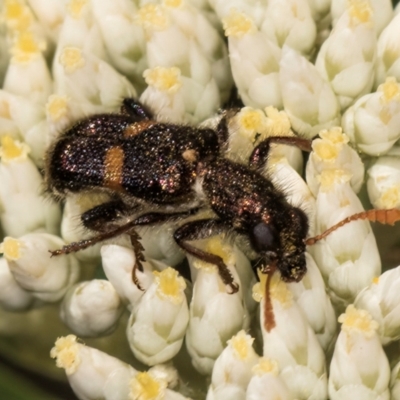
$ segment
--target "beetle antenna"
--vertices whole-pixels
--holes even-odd
[[[271,281],[274,274],[277,268],[276,266],[276,262],[274,261],[266,267],[262,268],[261,272],[267,274],[267,278],[265,283],[264,304],[264,327],[269,333],[276,325],[271,296]]]
[[[312,245],[328,236],[328,235],[336,230],[346,224],[360,219],[364,220],[368,220],[371,222],[378,222],[382,224],[386,224],[393,225],[400,220],[400,209],[393,208],[395,209],[373,209],[354,214],[344,219],[338,223],[334,225],[322,233],[313,237],[305,239],[305,245]]]

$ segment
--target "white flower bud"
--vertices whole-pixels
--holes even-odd
[[[134,88],[125,77],[121,75],[112,67],[106,62],[97,57],[93,54],[85,51],[78,47],[70,46],[65,46],[55,55],[54,64],[54,69],[55,85],[57,94],[68,96],[73,101],[79,103],[91,114],[108,111],[115,111],[120,105],[121,98],[128,97],[136,97],[136,92]]]
[[[92,0],[93,12],[102,33],[102,37],[108,53],[110,57],[110,62],[118,71],[122,73],[131,81],[140,93],[144,89],[143,85],[142,74],[147,65],[147,60],[145,56],[145,39],[143,29],[136,24],[132,24],[132,17],[137,11],[136,3],[128,0],[109,1],[99,0]]]
[[[400,373],[399,375],[400,367],[400,362],[398,362],[394,367],[392,370],[391,374],[390,385],[390,389],[391,399],[394,400],[399,400],[400,398]]]
[[[393,8],[391,0],[353,0],[349,1],[345,0],[336,0],[331,2],[332,23],[334,27],[347,8],[353,13],[358,13],[361,18],[372,18],[374,29],[377,37],[391,20],[393,15]]]
[[[342,307],[353,302],[359,292],[370,284],[373,278],[380,275],[381,269],[381,263],[375,238],[368,221],[358,220],[344,225],[326,237],[309,248],[320,270],[329,289],[332,301]],[[345,218],[363,210],[361,202],[351,188],[345,177],[338,175],[329,177],[330,189],[326,191],[320,190],[317,197],[316,206],[316,232],[321,233]]]
[[[220,256],[224,261],[233,277],[235,283],[239,284],[239,289],[237,293],[229,294],[232,290],[230,286],[225,286],[222,281],[215,265],[206,263],[190,257],[191,273],[194,282],[192,300],[190,304],[190,318],[189,325],[186,335],[186,347],[192,358],[192,365],[202,374],[211,374],[212,369],[215,361],[225,347],[228,340],[240,330],[249,328],[249,312],[254,308],[254,304],[248,302],[243,298],[247,288],[239,279],[239,275],[236,269],[241,270],[240,276],[245,275],[246,283],[250,280],[244,271],[245,267],[250,273],[249,262],[239,251],[233,251],[229,245],[222,243],[221,238],[216,236],[207,240],[204,251]],[[242,261],[245,265],[239,265]]]
[[[325,366],[325,356],[316,336],[293,298],[293,295],[284,282],[280,278],[279,274],[274,274],[271,280],[269,288],[274,322],[267,319],[272,317],[266,310],[265,292],[267,276],[260,273],[260,282],[253,289],[253,296],[261,301],[260,314],[260,320],[263,338],[263,356],[277,361],[280,369],[280,375],[292,395],[298,399],[318,398],[323,399],[327,397],[327,376]]]
[[[266,33],[269,38],[280,47],[286,45],[304,55],[310,54],[314,48],[316,36],[316,25],[312,17],[310,8],[307,0],[270,0],[267,4],[264,20],[260,29],[261,31]]]
[[[115,289],[109,281],[105,280],[93,280],[78,283],[69,289],[66,294],[61,305],[60,312],[61,319],[73,332],[84,337],[96,337],[108,335],[113,332],[115,328],[122,311],[122,304]]]
[[[45,49],[45,43],[35,36],[32,32],[24,31],[18,35],[11,50],[12,56],[5,77],[3,85],[3,89],[17,95],[24,96],[35,103],[44,104],[47,98],[51,93],[53,89],[53,85],[52,78],[45,59],[41,51]]]
[[[384,82],[387,77],[395,77],[397,81],[400,81],[400,47],[397,39],[400,34],[400,14],[397,14],[385,28],[378,39],[377,48],[376,84],[376,86]]]
[[[15,139],[21,139],[30,128],[41,121],[43,118],[43,107],[28,99],[24,96],[18,96],[4,90],[0,90],[0,135],[4,136],[8,135]]]
[[[367,154],[374,156],[379,156],[387,152],[400,137],[400,84],[393,78],[387,78],[385,82],[379,86],[377,92],[368,94],[359,99],[354,105],[345,112],[342,119],[342,124],[343,128],[358,149]]]
[[[320,190],[326,190],[337,181],[345,181],[349,180],[354,191],[358,192],[361,188],[364,178],[364,165],[360,157],[354,149],[347,145],[349,139],[338,126],[328,130],[320,131],[320,138],[314,140],[312,144],[313,151],[310,155],[306,168],[306,173],[307,183],[315,197]]]
[[[400,267],[389,270],[374,279],[370,286],[361,291],[357,297],[354,304],[359,309],[366,310],[379,325],[378,332],[381,338],[381,342],[385,345],[400,338],[400,319],[399,315],[400,299]]]
[[[202,262],[196,259],[190,258],[189,263],[198,271],[192,271],[192,279],[194,280],[192,300],[190,304],[190,318],[189,325],[186,335],[186,345],[194,366],[201,374],[211,374],[214,363],[225,347],[228,340],[241,329],[247,329],[249,322],[249,313],[243,298],[247,288],[240,284],[239,291],[230,295],[231,288],[224,285],[219,276],[216,266]],[[238,258],[228,245],[222,245],[220,238],[216,237],[207,240],[206,251],[220,256],[226,264],[236,283],[239,283],[239,278],[234,266],[243,260]]]
[[[46,119],[48,127],[48,131],[46,137],[46,141],[47,147],[52,144],[62,131],[70,127],[72,121],[76,121],[85,117],[87,114],[83,106],[81,109],[80,105],[72,101],[68,96],[53,94],[47,100],[45,107]]]
[[[309,230],[308,234],[311,235],[314,231],[314,222],[315,200],[309,188],[303,178],[299,174],[299,170],[295,170],[293,166],[289,164],[288,160],[282,152],[275,148],[275,151],[271,153],[271,157],[268,157],[268,176],[276,187],[282,189],[288,202],[295,207],[299,207],[308,215]],[[301,163],[297,161],[297,167],[300,167]],[[294,146],[281,146],[287,148]]]
[[[316,335],[319,342],[324,351],[328,350],[333,343],[336,333],[337,324],[335,311],[327,294],[324,282],[320,272],[315,262],[310,254],[306,252],[307,268],[307,272],[300,283],[289,283],[288,286],[292,293],[294,298],[306,317],[308,322]]]
[[[60,209],[58,205],[45,198],[41,195],[42,187],[42,178],[36,167],[27,155],[29,149],[26,144],[15,141],[9,136],[2,137],[2,145],[0,151],[1,160],[0,167],[0,179],[1,183],[0,188],[1,222],[5,233],[12,236],[20,236],[28,232],[42,230],[51,233],[57,233],[60,216]]]
[[[143,76],[148,86],[142,94],[140,100],[143,104],[147,104],[160,121],[180,123],[192,121],[192,117],[186,113],[184,96],[182,90],[182,81],[180,68],[174,67],[167,68],[158,66],[152,69],[145,69]]]
[[[85,112],[84,107],[70,101],[67,96],[57,95],[52,95],[48,97],[45,107],[46,114],[43,114],[43,108],[40,109],[41,118],[33,124],[31,124],[27,130],[22,132],[26,144],[28,144],[31,150],[30,156],[38,167],[43,168],[46,156],[46,151],[53,143],[60,133],[71,126],[71,121],[77,121],[85,116]]]
[[[221,37],[204,16],[187,2],[177,1],[158,5],[149,3],[140,8],[134,20],[144,28],[147,41],[147,55],[149,70],[145,75],[146,82],[159,90],[146,90],[140,99],[150,106],[155,113],[162,119],[175,118],[168,121],[196,123],[203,120],[213,114],[229,95],[231,84],[231,79],[226,49]],[[165,78],[158,73],[163,70],[167,71],[177,69],[183,78],[178,77],[179,90],[171,93],[171,89],[175,89],[169,85],[164,90]],[[163,81],[160,87],[159,77]],[[168,110],[164,111],[165,106]]]
[[[217,30],[208,20],[208,19],[187,1],[179,0],[164,0],[163,4],[170,14],[172,25],[178,25],[192,43],[189,48],[191,67],[191,76],[196,82],[204,84],[208,76],[208,68],[203,64],[203,60],[211,66],[210,74],[212,79],[218,88],[219,97],[222,105],[228,99],[231,93],[232,81],[227,49],[224,41],[219,32],[219,25]],[[161,64],[149,62],[149,65],[153,67]],[[194,38],[199,45],[195,47],[193,42]],[[199,65],[203,65],[204,69],[199,68]],[[155,55],[157,59],[160,60],[159,55]],[[179,60],[180,56],[179,51],[177,59]],[[196,67],[192,67],[195,62]],[[179,67],[182,69],[182,63]]]
[[[81,240],[87,239],[96,235],[96,232],[85,229],[81,221],[80,217],[84,212],[101,203],[102,198],[101,195],[97,196],[93,194],[89,196],[83,195],[71,195],[66,198],[61,224],[61,236],[67,243],[78,242]],[[89,261],[98,260],[101,244],[101,243],[77,252],[75,254],[78,259],[84,261]]]
[[[56,43],[59,33],[60,29],[65,18],[66,9],[65,5],[66,1],[54,2],[49,3],[45,0],[27,0],[27,2],[32,9],[39,21],[41,25],[45,31],[46,35],[52,42]]]
[[[250,17],[255,22],[257,26],[260,26],[264,18],[265,14],[265,8],[264,4],[257,1],[241,0],[232,0],[228,2],[224,0],[209,0],[209,3],[221,21],[223,19],[233,10],[239,10]],[[239,27],[245,27],[245,25],[239,24]]]
[[[207,399],[229,399],[228,394],[234,392],[242,393],[243,399],[248,384],[252,376],[252,367],[258,363],[259,356],[255,352],[252,346],[254,340],[251,336],[246,334],[242,329],[226,343],[229,343],[216,360],[212,371],[211,384],[208,391]]]
[[[149,368],[148,372],[149,372],[151,376],[161,379],[167,382],[168,386],[168,388],[172,389],[176,388],[179,384],[179,377],[178,370],[171,364],[173,363],[169,363],[167,364],[159,364]]]
[[[387,156],[378,158],[367,171],[368,177],[367,186],[369,199],[375,208],[380,209],[400,208],[400,161],[398,157],[389,157]]]
[[[168,389],[168,381],[162,377],[161,378],[158,374],[154,374],[154,370],[150,370],[147,372],[139,372],[131,379],[130,384],[129,400],[142,400],[146,399],[153,400],[186,400],[188,399],[176,392]]]
[[[177,354],[181,347],[186,329],[189,319],[189,311],[186,298],[184,292],[186,285],[184,279],[178,276],[178,272],[170,267],[161,272],[154,271],[155,279],[141,298],[140,302],[134,309],[129,320],[127,328],[127,335],[129,344],[136,358],[147,365],[153,365],[165,362],[171,359]]]
[[[240,96],[245,105],[257,108],[262,108],[267,105],[282,108],[282,100],[278,74],[281,51],[279,47],[269,39],[266,33],[258,31],[253,21],[249,16],[232,8],[229,15],[223,19],[225,34],[228,38],[229,48],[229,54],[233,77]]]
[[[317,22],[318,26],[318,31],[321,26],[319,25],[323,25],[326,19],[330,19],[330,13],[331,1],[329,0],[308,0],[308,2],[313,19]]]
[[[390,376],[390,370],[388,361],[376,332],[378,328],[378,323],[372,319],[368,312],[364,310],[358,310],[352,305],[348,305],[346,312],[339,317],[342,327],[336,343],[330,366],[329,387],[329,398],[333,400],[354,399],[389,399],[389,392],[388,388]]]
[[[83,53],[92,55],[95,57],[108,62],[108,55],[104,44],[104,40],[99,25],[95,20],[93,10],[94,6],[91,1],[85,0],[71,0],[66,4],[65,11],[65,16],[59,34],[56,51],[53,58],[53,74],[58,81],[59,68],[57,63],[62,53],[66,47],[80,48]]]
[[[317,69],[323,78],[330,82],[332,88],[338,99],[342,110],[347,108],[358,98],[365,94],[370,92],[374,81],[374,66],[376,55],[376,38],[371,19],[372,17],[372,9],[369,13],[355,1],[342,15],[328,38],[323,44],[320,50],[315,64]]]
[[[64,368],[66,372],[67,378],[74,392],[80,399],[93,400],[103,399],[106,400],[125,400],[129,398],[130,384],[131,379],[138,373],[131,366],[99,350],[86,346],[78,341],[77,337],[73,335],[58,338],[50,353],[51,357],[56,359],[56,365],[60,368]]]
[[[294,400],[295,396],[289,391],[282,378],[279,374],[279,370],[278,363],[274,360],[263,357],[259,359],[259,363],[252,368],[253,376],[247,388],[246,396],[246,400],[268,400],[281,399]]]
[[[303,136],[311,138],[318,134],[320,130],[329,128],[338,125],[339,121],[339,104],[333,92],[328,83],[324,81],[317,71],[316,67],[295,51],[287,46],[282,49],[282,57],[280,63],[280,70],[279,75],[283,101],[284,109],[288,115],[294,130]]]
[[[157,260],[169,266],[175,266],[182,262],[185,257],[185,255],[181,248],[179,247],[173,237],[173,233],[177,226],[176,222],[169,223],[165,222],[160,226],[146,228],[139,231],[141,242],[144,248],[143,253],[146,259],[152,259]]]
[[[253,316],[257,309],[258,303],[253,299],[251,291],[247,289],[250,288],[256,283],[256,278],[252,268],[251,262],[246,254],[247,247],[241,249],[240,245],[240,241],[238,239],[238,246],[234,245],[230,250],[232,256],[235,261],[235,269],[238,275],[240,281],[240,285],[242,289],[242,293],[244,305],[250,316]],[[243,326],[246,328],[247,326],[247,320]]]
[[[1,246],[1,250],[8,262],[10,270],[18,284],[24,289],[30,291],[35,297],[44,301],[53,302],[60,300],[64,295],[70,286],[77,281],[79,273],[79,266],[77,261],[73,255],[54,257],[50,257],[49,250],[54,250],[62,247],[65,243],[59,237],[45,233],[33,233],[22,236],[18,240],[10,237],[6,237]]]
[[[0,259],[0,304],[3,309],[11,311],[19,311],[28,309],[32,305],[34,298],[31,293],[21,288],[14,278],[10,271],[6,258],[2,257]]]
[[[136,256],[131,246],[130,248],[114,244],[110,244],[101,246],[102,264],[106,277],[112,284],[123,302],[127,303],[130,310],[138,305],[141,298],[145,292],[139,289],[133,281],[132,274],[132,270],[135,264]],[[141,287],[143,289],[147,290],[154,279],[154,277],[150,263],[146,262],[142,262],[144,273],[136,269],[136,276]]]

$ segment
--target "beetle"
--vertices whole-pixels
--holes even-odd
[[[94,237],[70,244],[51,252],[53,256],[78,251],[101,241],[126,233],[130,234],[137,261],[132,272],[134,282],[140,287],[136,274],[137,269],[142,270],[143,256],[139,238],[134,229],[138,226],[157,224],[176,218],[194,214],[201,208],[209,208],[215,213],[215,218],[193,220],[183,224],[174,232],[174,238],[179,246],[194,257],[217,266],[221,279],[230,289],[231,293],[237,292],[238,286],[221,257],[204,251],[189,242],[229,231],[247,237],[253,253],[257,254],[259,266],[265,274],[273,265],[279,270],[284,281],[291,282],[301,280],[306,271],[305,252],[305,241],[308,231],[308,218],[302,210],[289,204],[283,192],[259,171],[266,164],[271,143],[281,143],[299,146],[303,150],[311,151],[311,141],[296,137],[271,137],[261,142],[252,152],[247,166],[228,160],[224,155],[228,140],[227,115],[223,115],[216,129],[196,128],[184,125],[157,122],[150,111],[136,100],[129,98],[122,101],[121,113],[93,115],[78,122],[60,136],[47,152],[45,174],[45,181],[50,192],[59,197],[64,197],[71,193],[89,193],[96,190],[107,192],[111,199],[82,213],[81,220],[86,228],[98,232]]]

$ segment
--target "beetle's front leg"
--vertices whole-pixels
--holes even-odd
[[[176,230],[174,237],[178,245],[188,253],[201,260],[208,263],[213,264],[218,268],[218,272],[224,284],[230,286],[232,294],[237,292],[239,288],[227,266],[225,264],[223,260],[220,256],[206,252],[188,243],[188,241],[203,239],[216,235],[224,231],[228,230],[228,226],[220,220],[216,219],[205,219],[188,222]]]
[[[268,158],[271,143],[291,145],[299,148],[304,151],[310,152],[312,150],[311,145],[312,141],[307,139],[302,138],[295,136],[273,136],[264,140],[255,147],[252,152],[249,159],[249,167],[252,169],[260,169],[264,168]]]

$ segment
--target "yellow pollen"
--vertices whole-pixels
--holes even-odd
[[[8,27],[11,31],[18,32],[25,31],[30,28],[33,18],[32,14],[29,8],[22,1],[16,0],[6,0],[4,4],[3,15]]]
[[[284,111],[280,111],[276,108],[272,106],[265,107],[265,112],[268,118],[267,119],[266,128],[266,132],[268,136],[281,136],[292,135],[291,128],[291,124],[289,119],[287,115]]]
[[[373,278],[372,283],[374,284],[378,284],[380,279],[379,276],[377,276]]]
[[[333,144],[346,144],[349,142],[349,138],[346,134],[342,133],[342,128],[340,127],[332,127],[332,128],[328,130],[324,130],[320,131],[319,136],[325,141],[329,142]]]
[[[145,28],[155,29],[159,30],[163,30],[167,28],[169,24],[169,20],[164,10],[161,6],[149,3],[145,5],[139,9],[135,17],[135,22],[141,25]]]
[[[240,135],[247,137],[253,141],[256,134],[265,131],[267,119],[264,113],[260,110],[249,107],[243,107],[236,117],[240,127]]]
[[[352,175],[341,169],[327,169],[322,171],[320,175],[317,176],[318,180],[321,185],[321,190],[324,192],[328,191],[335,185],[339,183],[343,183],[348,182],[351,178]]]
[[[24,160],[30,150],[28,146],[24,143],[18,141],[7,135],[1,138],[1,142],[0,155],[2,162],[6,163],[12,161]]]
[[[383,94],[382,95],[381,99],[383,104],[386,104],[390,102],[395,101],[399,102],[400,100],[400,86],[399,84],[394,77],[387,77],[384,83],[380,85],[379,86],[377,91],[381,92]]]
[[[228,246],[224,246],[220,236],[216,236],[211,238],[207,241],[207,244],[205,250],[210,253],[218,256],[222,258],[224,263],[226,264],[230,264],[231,262],[231,256],[229,252],[229,248]]]
[[[158,66],[154,68],[145,70],[143,76],[146,82],[150,86],[152,86],[158,90],[172,94],[176,93],[180,88],[182,84],[181,81],[181,73],[180,69],[176,67],[172,67],[168,68]]]
[[[315,139],[312,144],[312,148],[313,150],[315,155],[321,160],[327,162],[334,162],[335,160],[338,156],[340,150],[340,146],[334,144],[329,141],[324,140],[320,139]]]
[[[153,376],[147,372],[140,372],[130,381],[130,399],[135,400],[162,400],[164,397],[167,384],[164,380],[158,379]]]
[[[67,96],[59,95],[50,95],[46,104],[46,113],[47,117],[53,121],[58,121],[64,117],[66,116],[68,109],[68,100]]]
[[[234,336],[228,341],[228,345],[233,349],[236,357],[241,360],[246,360],[251,353],[252,348],[252,344],[254,340],[251,336],[246,334],[244,330],[241,330]]]
[[[64,67],[66,73],[71,73],[81,68],[85,65],[85,60],[82,54],[81,49],[74,47],[64,47],[60,55],[59,60],[60,64]]]
[[[19,34],[11,50],[13,57],[13,61],[21,63],[25,63],[30,61],[34,56],[39,55],[41,51],[45,49],[46,46],[44,42],[40,42],[36,40],[31,32],[26,31]]]
[[[5,258],[9,261],[15,261],[19,259],[20,257],[20,249],[22,245],[22,244],[19,240],[9,237],[5,237],[5,238],[3,242],[0,246],[0,253],[3,253]]]
[[[280,279],[280,274],[276,273],[271,277],[270,288],[270,293],[271,299],[275,300],[279,302],[283,308],[289,308],[293,303],[293,296],[285,283]],[[255,301],[260,302],[263,297],[264,299],[267,278],[268,274],[264,274],[258,269],[257,273],[260,282],[259,282],[253,286],[252,296]]]
[[[13,0],[6,0],[4,5],[4,9],[5,19],[8,20],[16,20],[20,18],[23,14],[26,9],[26,7],[21,1]]]
[[[372,17],[373,13],[369,0],[347,0],[347,10],[349,15],[351,19],[354,24],[363,23],[367,23],[371,22]]]
[[[400,188],[397,186],[392,186],[384,191],[378,199],[377,198],[376,205],[377,207],[382,209],[386,209],[397,208],[400,204]]]
[[[174,268],[169,267],[164,270],[160,272],[156,271],[152,272],[155,276],[155,280],[157,287],[157,294],[162,298],[171,302],[172,303],[177,305],[182,303],[185,297],[184,292],[186,284],[183,278],[179,276],[178,272]]]
[[[67,375],[73,374],[77,369],[81,361],[79,355],[79,348],[80,344],[77,343],[77,337],[74,335],[69,335],[65,337],[61,337],[56,340],[55,345],[50,352],[50,357],[56,359],[56,366],[60,368],[64,368]]]
[[[343,323],[341,329],[348,334],[355,331],[363,333],[365,337],[370,338],[374,336],[377,329],[378,329],[379,325],[376,321],[372,319],[371,315],[365,310],[360,309],[356,309],[352,303],[346,309],[345,313],[340,315],[338,319],[339,323]]]
[[[172,8],[177,8],[179,7],[183,4],[183,0],[164,0],[163,2],[164,6]]]
[[[269,373],[273,375],[273,376],[277,376],[279,373],[279,369],[277,361],[272,359],[268,359],[264,357],[260,357],[259,361],[252,369],[252,371],[253,375],[257,376],[261,376]]]
[[[293,303],[293,294],[288,288],[285,282],[282,281],[279,274],[275,273],[271,280],[270,289],[271,299],[278,301],[282,306],[284,308],[289,308]]]
[[[247,34],[254,34],[257,30],[256,26],[254,22],[250,17],[236,9],[231,9],[229,15],[222,19],[223,27],[226,36],[229,37],[231,36],[236,38],[240,38]]]
[[[70,1],[67,7],[68,12],[73,18],[77,19],[81,18],[82,14],[82,10],[83,10],[85,6],[88,2],[87,0],[70,0]]]

